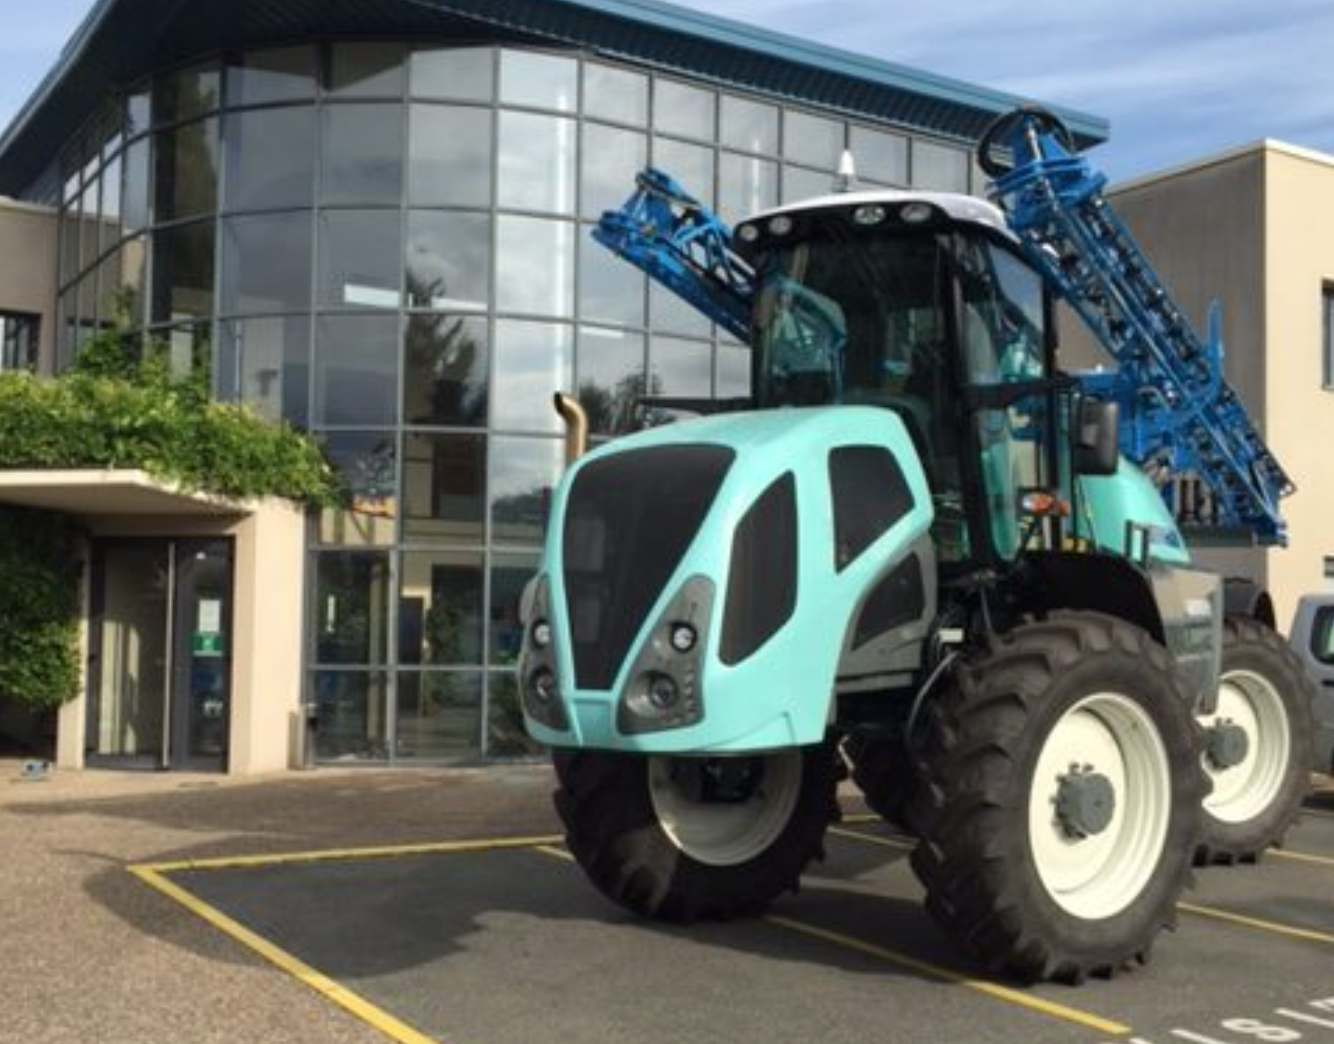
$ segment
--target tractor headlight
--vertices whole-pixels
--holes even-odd
[[[713,582],[703,576],[695,576],[685,582],[654,625],[631,666],[618,708],[617,727],[622,734],[631,735],[685,727],[699,723],[705,717],[701,681],[715,593]]]

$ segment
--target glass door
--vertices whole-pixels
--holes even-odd
[[[199,770],[225,770],[230,719],[232,558],[230,541],[180,541],[175,543],[175,580],[171,722],[172,767]]]

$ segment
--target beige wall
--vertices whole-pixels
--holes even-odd
[[[53,358],[57,265],[58,221],[55,211],[0,198],[0,311],[17,311],[41,316],[40,364],[43,372],[49,373]]]

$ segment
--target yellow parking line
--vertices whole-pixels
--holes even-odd
[[[167,879],[156,869],[146,866],[129,867],[131,873],[150,887],[179,904],[214,927],[330,1001],[399,1044],[440,1044],[438,1042],[320,972]]]
[[[765,918],[767,922],[800,934],[846,948],[951,984],[959,985],[997,1000],[1087,1028],[1104,1035],[1129,1035],[1132,1027],[1099,1016],[986,980],[972,978],[948,968],[942,967],[861,939],[783,916],[771,915]]]
[[[289,864],[390,858],[429,854],[477,852],[517,848],[530,848],[563,840],[558,836],[539,836],[441,842],[405,845],[320,850],[259,855],[195,859],[141,864],[130,869],[144,869],[167,873],[191,871],[250,868]]]
[[[1334,866],[1334,858],[1330,857],[1283,849],[1273,849],[1265,854],[1278,858],[1289,860],[1330,866]]]
[[[1334,934],[1319,931],[1267,920],[1237,913],[1225,909],[1182,902],[1177,905],[1179,909],[1200,916],[1302,940],[1330,944],[1334,944]]]
[[[870,824],[882,822],[882,817],[874,814],[865,814],[855,813],[841,816],[841,822],[845,824],[854,825]]]
[[[882,836],[866,834],[858,831],[847,830],[835,827],[830,827],[827,832],[833,835],[869,844],[892,848],[898,851],[904,851],[909,850],[915,846],[915,842],[909,839],[892,836]]]
[[[539,845],[534,848],[535,851],[564,860],[573,862],[576,858],[566,850],[549,845]]]

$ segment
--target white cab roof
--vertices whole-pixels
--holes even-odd
[[[1008,238],[1015,239],[1001,211],[996,206],[979,198],[960,194],[882,189],[831,194],[798,201],[761,212],[737,224],[745,224],[763,220],[779,214],[794,214],[836,208],[841,209],[872,204],[896,206],[918,201],[929,203],[941,209],[952,219],[986,226],[1004,234]]]

